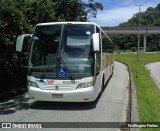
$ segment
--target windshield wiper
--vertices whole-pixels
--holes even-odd
[[[62,28],[60,41],[59,48],[57,50],[57,54],[56,58],[57,60],[56,64],[57,68],[56,68],[58,71],[58,67],[59,68],[61,63],[64,65],[68,72],[69,76],[67,75],[69,79],[74,80],[75,80],[75,79],[73,75],[68,67],[65,63],[62,57],[61,56],[61,52],[60,54],[62,45],[63,39],[62,41],[64,30],[64,26],[63,24]],[[58,73],[57,76],[58,78]]]

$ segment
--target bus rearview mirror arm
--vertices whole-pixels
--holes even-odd
[[[93,51],[95,52],[99,52],[100,50],[100,45],[99,47],[100,43],[100,40],[99,33],[94,33],[96,34],[92,34],[93,44]]]
[[[24,35],[19,35],[16,41],[16,51],[21,52],[22,52],[23,42],[25,37],[31,37],[33,35],[31,34],[22,34]]]

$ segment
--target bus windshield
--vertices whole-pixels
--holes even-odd
[[[66,77],[67,78],[71,73],[75,78],[78,77],[85,77],[92,76],[93,74],[93,59],[92,42],[91,37],[93,33],[93,26],[91,25],[67,25],[63,24],[65,25],[49,25],[37,26],[34,34],[30,52],[29,63],[28,69],[31,76],[40,77],[42,76],[48,78],[62,77]],[[63,73],[59,73],[62,69],[66,71]],[[61,58],[61,60],[60,61],[56,58]]]

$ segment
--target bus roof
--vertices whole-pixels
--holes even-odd
[[[53,25],[66,24],[78,24],[91,25],[95,25],[99,27],[96,23],[92,22],[50,22],[46,23],[40,23],[35,26],[48,25]]]

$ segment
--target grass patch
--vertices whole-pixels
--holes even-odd
[[[150,75],[148,71],[145,67],[144,65],[148,63],[156,62],[160,61],[160,53],[142,53],[144,54],[140,54],[139,62],[137,62],[137,55],[135,54],[116,54],[114,59],[125,63],[129,65],[132,76],[133,75],[135,86],[136,86],[137,96],[138,109],[140,122],[160,122],[160,92],[157,88],[152,80],[151,81]],[[136,71],[138,71],[138,77],[136,80]]]

